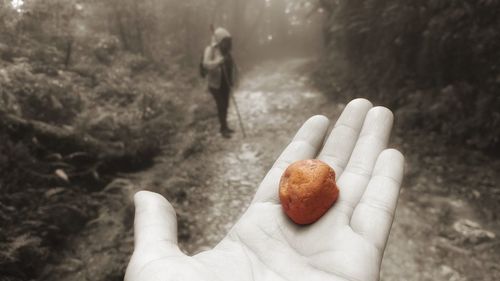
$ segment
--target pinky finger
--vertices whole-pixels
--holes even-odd
[[[404,170],[404,156],[398,151],[394,149],[385,149],[379,156],[375,165],[373,175],[360,201],[354,211],[351,221],[351,226],[353,230],[375,245],[382,253],[385,247],[392,223],[398,199]]]

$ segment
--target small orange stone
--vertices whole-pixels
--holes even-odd
[[[335,182],[335,172],[328,164],[316,159],[311,159],[307,160],[303,160],[292,163],[285,171],[281,178],[279,186],[279,196],[282,207],[284,211],[295,223],[303,225],[313,223],[323,216],[336,201],[339,194],[339,190]]]

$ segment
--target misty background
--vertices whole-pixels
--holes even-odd
[[[384,0],[143,0],[0,0],[0,280],[122,280],[133,246],[133,193],[144,188],[164,194],[176,208],[179,222],[179,244],[189,255],[214,247],[247,207],[261,179],[302,122],[314,114],[325,114],[334,121],[349,100],[361,96],[393,110],[396,119],[392,144],[407,156],[406,178],[382,268],[382,280],[500,280],[499,172],[500,168],[500,0],[430,0],[408,1]],[[242,82],[234,94],[248,136],[243,136],[232,104],[228,121],[237,132],[229,141],[219,137],[215,105],[198,70],[204,48],[211,42],[210,24],[227,28],[233,37],[233,56],[242,73]]]

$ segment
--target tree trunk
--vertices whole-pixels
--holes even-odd
[[[94,156],[100,160],[114,160],[119,158],[126,157],[123,144],[119,143],[109,143],[101,141],[87,134],[78,134],[72,130],[56,126],[39,121],[33,120],[27,120],[17,116],[4,112],[0,112],[1,125],[5,127],[10,135],[24,138],[31,137],[42,146],[46,149],[65,154],[77,152],[85,152]]]

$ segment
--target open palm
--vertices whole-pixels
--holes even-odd
[[[393,121],[391,110],[381,107],[373,107],[368,100],[358,99],[348,104],[324,143],[329,124],[328,119],[322,116],[315,116],[306,121],[263,180],[249,208],[221,242],[213,249],[191,257],[182,253],[177,246],[177,232],[175,212],[170,204],[160,195],[143,191],[136,194],[135,241],[135,250],[126,272],[126,281],[210,280],[378,280],[382,258],[394,215],[403,173],[404,157],[395,149],[386,149]],[[288,219],[282,210],[278,198],[278,188],[280,177],[288,165],[295,161],[315,157],[329,164],[336,172],[340,195],[336,204],[317,222],[308,226],[298,226]]]

